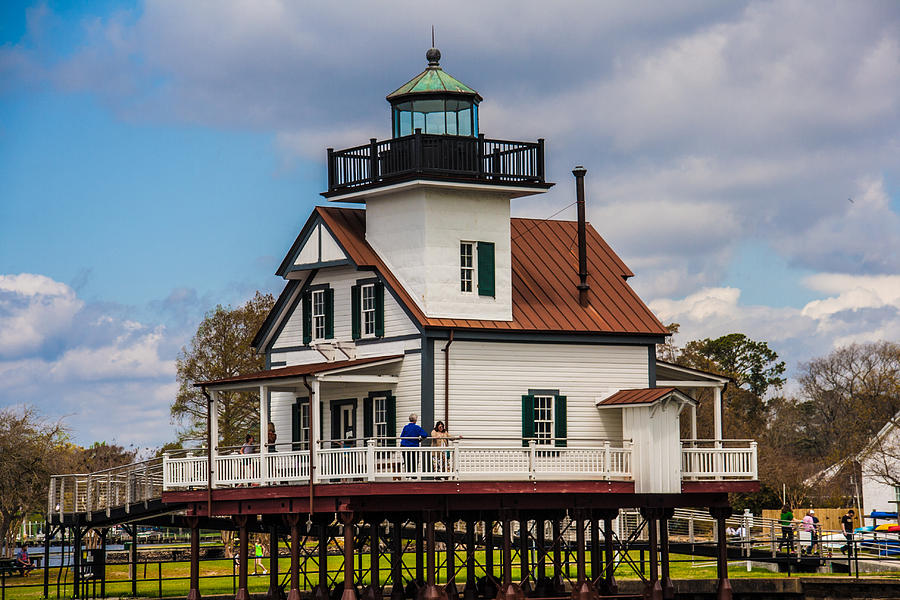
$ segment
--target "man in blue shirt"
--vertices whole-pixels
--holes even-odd
[[[421,441],[428,437],[428,433],[421,427],[417,423],[417,415],[414,413],[409,415],[409,422],[403,429],[401,433],[401,439],[400,446],[409,448],[419,447]],[[406,451],[404,455],[407,473],[411,474],[416,473],[420,470],[417,466],[420,462],[421,453],[414,451]]]

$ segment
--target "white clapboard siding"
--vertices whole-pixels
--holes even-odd
[[[623,421],[623,433],[633,440],[632,463],[636,493],[681,493],[681,456],[679,414],[679,406],[675,401],[648,406],[624,407],[620,410],[604,408],[603,412],[621,413]]]
[[[355,399],[357,403],[357,434],[360,438],[363,434],[363,400],[372,392],[390,390],[396,398],[398,432],[405,423],[410,412],[420,412],[420,375],[421,355],[417,353],[406,354],[402,362],[356,370],[353,374],[377,374],[399,376],[398,384],[387,385],[331,382],[321,383],[321,394],[323,403],[323,439],[331,439],[331,400]],[[292,420],[291,407],[298,397],[308,397],[308,392],[301,384],[295,393],[285,392],[271,392],[270,418],[275,425],[279,443],[291,442],[292,432]]]
[[[450,348],[450,434],[488,439],[521,438],[521,397],[531,389],[556,389],[567,398],[567,425],[569,438],[622,438],[621,411],[599,411],[596,407],[597,398],[614,389],[643,388],[648,386],[648,352],[646,346],[615,346],[455,341]],[[444,394],[444,356],[435,345],[435,419],[443,418]],[[569,444],[591,445],[574,441]]]
[[[371,272],[359,271],[351,267],[333,267],[320,270],[311,284],[329,283],[334,291],[334,339],[338,341],[350,341],[352,337],[351,304],[351,288],[357,280],[371,278]],[[395,300],[389,290],[385,289],[384,300],[385,337],[394,337],[417,333],[417,329],[403,310]],[[303,346],[302,329],[302,302],[298,302],[294,311],[288,318],[287,322],[273,345],[273,349]],[[317,361],[311,358],[305,361],[297,356],[299,362],[289,362],[289,364],[304,364]]]

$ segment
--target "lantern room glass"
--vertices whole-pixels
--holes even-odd
[[[413,134],[416,129],[421,129],[423,133],[429,134],[452,135],[475,137],[478,135],[478,119],[477,104],[467,99],[422,98],[394,104],[392,108],[393,134],[395,138]]]

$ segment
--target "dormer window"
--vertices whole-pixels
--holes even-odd
[[[313,342],[334,338],[334,290],[326,284],[310,286],[303,295],[302,301],[303,323],[303,339],[305,345]]]
[[[361,286],[362,333],[362,337],[371,337],[375,335],[375,285],[374,283]]]
[[[370,338],[384,338],[384,284],[376,278],[357,280],[351,288],[351,318],[352,336],[354,340]]]
[[[313,340],[325,339],[325,321],[326,317],[325,302],[325,290],[317,290],[312,292],[312,312]]]
[[[473,242],[461,241],[460,246],[460,292],[465,293],[471,293],[477,290],[479,296],[495,297],[495,244],[491,242]]]

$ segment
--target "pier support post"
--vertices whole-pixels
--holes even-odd
[[[494,557],[495,542],[494,537],[494,518],[490,515],[484,522],[485,558],[485,567],[486,573],[484,595],[485,598],[491,598],[496,596],[500,588],[500,583],[496,575]]]
[[[551,520],[553,541],[552,546],[552,554],[553,576],[551,588],[554,595],[560,596],[565,594],[565,587],[564,578],[562,573],[561,538],[561,523],[562,515],[555,513]]]
[[[248,565],[249,551],[248,553],[249,536],[247,524],[248,518],[246,515],[239,515],[234,518],[239,530],[239,554],[238,585],[235,596],[235,600],[250,600],[248,588]]]
[[[318,517],[317,530],[318,543],[317,550],[318,580],[317,584],[312,591],[312,600],[329,600],[330,596],[328,586],[327,561],[328,557],[327,549],[328,545],[328,527],[329,523],[326,518]]]
[[[270,560],[269,571],[269,587],[266,596],[267,600],[284,600],[284,594],[279,582],[279,568],[278,564],[279,552],[279,547],[278,528],[277,523],[273,522],[269,524],[269,556]]]
[[[648,531],[649,553],[650,570],[649,577],[645,594],[650,600],[663,600],[662,588],[659,578],[658,549],[658,538],[657,525],[659,509],[655,508],[641,508],[640,513],[647,522]]]
[[[434,528],[436,516],[432,513],[428,511],[425,515],[426,541],[426,557],[427,561],[426,572],[426,583],[422,597],[425,600],[446,600],[446,595],[443,589],[436,585],[436,549]]]
[[[76,526],[72,528],[73,536],[73,544],[72,548],[73,554],[73,598],[82,598],[82,593],[81,587],[82,583],[82,551],[81,549],[83,537],[83,533],[80,526]]]
[[[190,528],[190,576],[189,591],[187,595],[187,600],[199,600],[201,597],[199,590],[199,519],[195,516],[186,518]]]
[[[398,517],[395,517],[392,524],[391,555],[391,579],[392,583],[391,600],[404,600],[404,588],[402,576],[402,561],[403,547],[402,542],[403,520]]]
[[[344,527],[344,585],[341,600],[357,600],[357,596],[354,578],[354,515],[352,511],[340,511],[340,517]]]
[[[463,600],[477,600],[477,586],[475,578],[475,519],[468,518],[466,521],[466,536],[465,540],[466,552],[466,583],[463,594]]]
[[[598,595],[594,587],[586,574],[587,567],[586,563],[585,538],[585,521],[586,511],[579,509],[575,511],[576,533],[576,560],[577,580],[572,591],[572,600],[597,600]]]
[[[503,527],[503,581],[500,589],[497,595],[497,600],[524,600],[524,594],[520,586],[513,582],[512,577],[511,520],[514,516],[506,510],[501,516]]]
[[[424,562],[425,546],[423,536],[423,519],[421,515],[416,521],[415,526],[416,527],[415,534],[416,570],[416,585],[421,588],[425,584],[424,567]]]
[[[520,581],[520,586],[523,593],[527,595],[531,592],[531,588],[529,574],[530,569],[529,564],[529,544],[528,521],[527,517],[520,511],[519,520],[519,535]]]
[[[286,518],[290,528],[290,589],[288,595],[287,600],[300,600],[299,579],[300,547],[301,542],[299,524],[299,514],[287,514]]]
[[[379,527],[382,519],[380,515],[369,515],[370,575],[370,584],[364,588],[362,596],[363,600],[382,600],[382,591],[380,581],[380,558]]]
[[[601,515],[604,523],[604,545],[605,573],[603,589],[604,594],[611,595],[616,595],[618,592],[618,586],[615,577],[615,561],[614,542],[613,521],[618,515],[618,510],[611,509],[603,512]]]
[[[717,590],[717,600],[732,600],[732,588],[728,578],[727,561],[727,546],[726,519],[731,516],[732,511],[730,506],[719,506],[708,509],[710,513],[716,520],[717,542],[717,575],[718,579]]]
[[[455,581],[456,567],[455,520],[451,517],[445,520],[446,542],[446,569],[447,577],[446,584],[444,588],[446,597],[450,600],[459,600],[459,591]]]
[[[590,579],[596,589],[602,579],[602,552],[600,540],[599,519],[595,511],[591,511],[590,516],[590,528],[591,536],[590,540],[591,558],[590,565],[591,563]]]
[[[668,527],[669,519],[674,515],[674,509],[670,508],[664,508],[660,513],[659,529],[660,535],[661,574],[662,574],[661,584],[664,600],[674,600],[675,596],[675,590],[673,582],[670,575],[669,552],[669,534]]]

